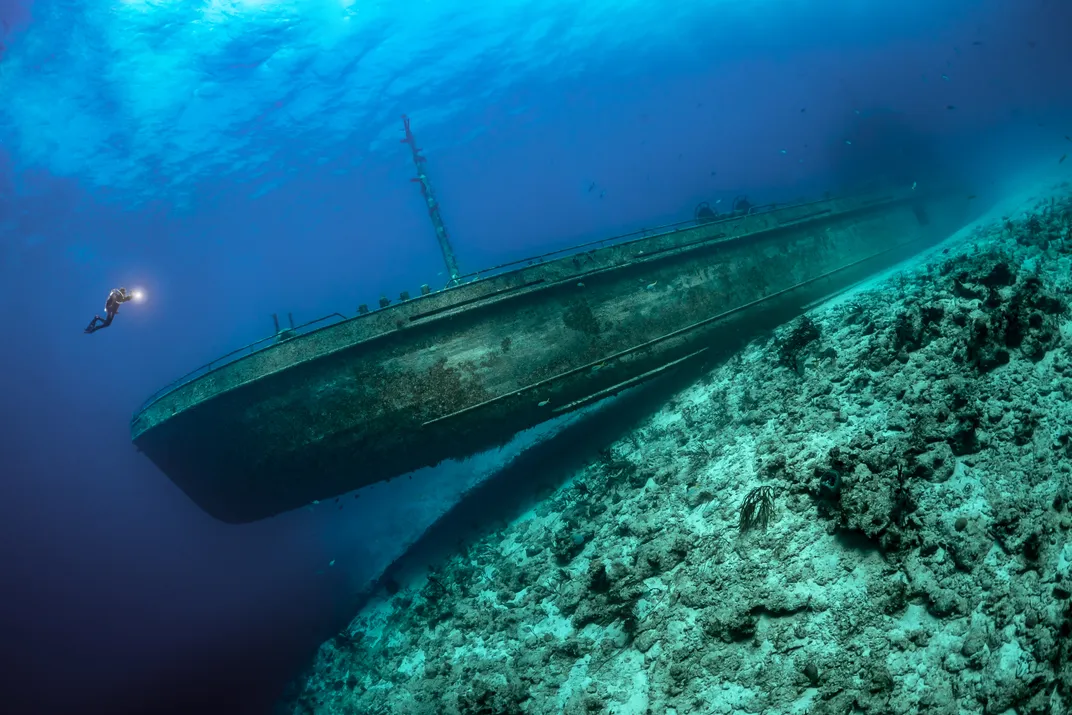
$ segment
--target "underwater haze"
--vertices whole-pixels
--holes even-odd
[[[493,2],[321,0],[0,0],[0,279],[3,289],[0,515],[0,646],[4,712],[267,712],[326,640],[352,618],[361,592],[465,492],[535,442],[555,444],[554,425],[524,436],[509,447],[255,523],[233,527],[207,516],[130,443],[130,418],[147,397],[194,368],[274,332],[272,316],[300,323],[430,285],[440,289],[448,280],[402,130],[402,114],[410,117],[464,272],[643,227],[690,219],[699,202],[727,205],[740,194],[762,204],[853,189],[874,180],[963,186],[980,205],[994,204],[1040,170],[1072,179],[1072,69],[1072,4],[1061,0],[747,0],[702,2],[511,0]],[[124,306],[106,330],[82,332],[118,285],[144,291],[144,300]],[[565,444],[600,448],[597,435]]]

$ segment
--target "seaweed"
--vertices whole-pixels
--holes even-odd
[[[819,328],[809,316],[803,315],[796,323],[788,335],[777,341],[778,364],[789,369],[802,376],[803,374],[802,354],[809,344],[817,340],[821,337]]]
[[[765,531],[774,510],[774,487],[768,485],[755,488],[745,497],[741,507],[739,523],[739,531],[743,534],[754,529]]]

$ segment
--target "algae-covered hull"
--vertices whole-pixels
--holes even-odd
[[[962,223],[966,201],[952,194],[926,196],[909,190],[776,207],[581,251],[409,300],[279,342],[178,385],[146,405],[131,422],[135,445],[209,514],[228,522],[252,521],[452,458],[460,458],[507,441],[517,432],[636,384],[677,365],[711,354],[739,328],[772,327],[796,314],[809,303],[840,290],[943,237]]]

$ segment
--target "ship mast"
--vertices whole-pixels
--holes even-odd
[[[409,145],[417,173],[417,177],[410,180],[420,184],[422,194],[427,204],[429,213],[450,279],[447,285],[457,285],[460,273],[455,255],[449,239],[449,235],[441,216],[438,203],[431,185],[424,171],[425,158],[421,155],[410,127],[410,120],[407,115],[403,115],[405,138],[401,142]]]

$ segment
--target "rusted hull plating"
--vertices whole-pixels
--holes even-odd
[[[508,441],[517,432],[638,383],[669,368],[727,350],[741,336],[782,323],[811,302],[842,289],[945,236],[960,225],[965,202],[954,197],[927,198],[906,192],[815,202],[636,240],[531,266],[405,302],[285,341],[215,370],[160,397],[136,415],[131,427],[134,444],[206,511],[225,522],[249,522],[452,458],[461,458]]]

